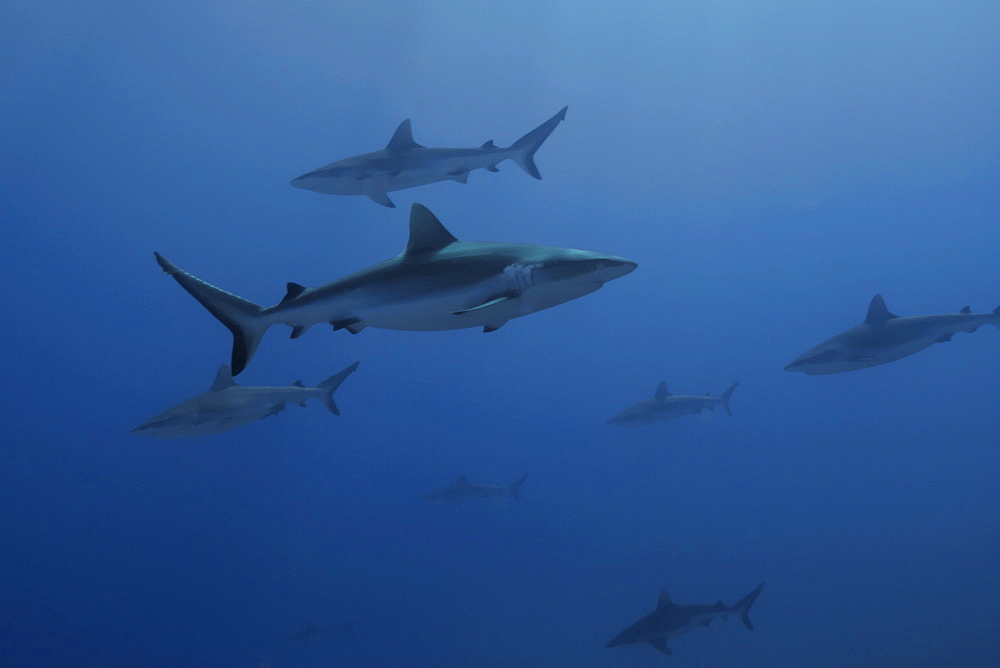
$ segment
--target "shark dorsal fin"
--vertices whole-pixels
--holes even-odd
[[[872,300],[869,306],[867,314],[864,322],[869,325],[881,325],[888,321],[900,317],[891,313],[888,309],[882,296],[878,293]]]
[[[493,149],[497,148],[492,139],[487,141],[481,146],[481,148],[486,149]]]
[[[969,306],[965,306],[960,310],[960,314],[971,314],[971,307]]]
[[[305,387],[302,381],[301,380],[297,380],[291,384],[295,387],[297,387],[304,388]]]
[[[286,294],[282,299],[280,303],[283,304],[297,297],[307,289],[303,286],[293,282],[288,282],[286,286]]]
[[[219,370],[210,388],[210,391],[219,391],[236,385],[233,379],[229,365],[222,365]]]
[[[654,395],[656,399],[661,401],[666,399],[670,394],[665,381],[661,381]]]
[[[457,240],[426,207],[418,203],[414,203],[411,207],[409,224],[410,228],[410,237],[404,253],[406,255],[437,251],[449,245]]]
[[[406,119],[400,124],[387,145],[385,150],[392,151],[403,151],[422,147],[413,140],[410,119]]]
[[[661,610],[667,608],[675,607],[676,605],[672,600],[666,590],[662,590],[659,596],[657,607],[657,610]]]
[[[468,484],[467,475],[463,474],[458,477],[456,484],[459,485],[464,485]]]

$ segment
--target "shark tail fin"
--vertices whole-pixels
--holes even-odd
[[[541,180],[541,175],[532,157],[556,127],[565,117],[568,107],[564,107],[554,116],[516,141],[510,148],[515,153],[512,157],[522,169],[535,179]]]
[[[754,629],[748,614],[749,610],[764,587],[763,582],[755,588],[755,589],[733,606],[732,610],[739,613],[741,620],[750,631]]]
[[[511,496],[516,500],[520,500],[519,494],[519,490],[521,486],[529,475],[526,472],[525,474],[512,484],[511,484],[509,488]]]
[[[253,356],[261,340],[269,325],[261,316],[262,309],[259,305],[216,287],[184,271],[157,253],[154,254],[158,263],[166,274],[170,275],[190,294],[231,331],[234,338],[231,363],[233,377],[242,371]]]
[[[339,410],[334,400],[333,395],[336,390],[344,381],[349,376],[357,369],[359,362],[356,362],[325,380],[317,386],[321,391],[320,399],[329,411],[336,415],[340,415]]]
[[[730,408],[729,402],[734,392],[740,384],[740,381],[737,381],[724,392],[720,398],[721,404],[727,413],[731,416],[732,412]]]
[[[998,316],[998,320],[993,323],[996,325],[999,329],[1000,327],[1000,306],[997,306],[993,311],[994,315]]]

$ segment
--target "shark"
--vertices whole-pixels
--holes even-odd
[[[755,589],[733,606],[726,606],[720,600],[713,605],[680,605],[673,602],[665,590],[661,592],[655,610],[623,630],[607,643],[606,648],[640,644],[648,644],[664,654],[674,654],[667,644],[668,640],[687,633],[703,626],[709,626],[714,619],[728,620],[730,615],[738,616],[743,623],[750,631],[754,628],[747,613],[764,587],[762,582]]]
[[[313,621],[308,622],[303,628],[285,637],[284,642],[300,644],[304,644],[318,638],[341,634],[353,636],[356,621],[351,621],[329,626],[322,626],[317,624]]]
[[[526,473],[509,486],[480,484],[470,483],[465,474],[461,475],[454,484],[439,489],[423,496],[424,500],[439,501],[459,501],[474,498],[485,498],[503,496],[509,493],[515,500],[520,500],[519,489],[529,475]]]
[[[224,432],[263,418],[275,415],[283,411],[286,405],[292,403],[305,407],[307,399],[316,398],[333,414],[341,415],[333,397],[334,392],[357,368],[360,363],[356,362],[314,387],[305,387],[300,380],[290,386],[258,387],[236,385],[228,365],[220,368],[209,390],[193,397],[155,416],[132,430],[133,434],[161,439],[198,436]]]
[[[412,204],[409,221],[409,240],[402,254],[313,289],[287,282],[285,297],[278,304],[266,308],[202,281],[155,253],[159,266],[230,330],[234,338],[231,362],[233,375],[238,375],[252,358],[265,331],[275,323],[292,327],[291,338],[300,338],[311,326],[321,323],[356,334],[367,327],[411,331],[435,331],[482,327],[484,332],[494,332],[510,320],[567,302],[598,290],[603,284],[632,272],[638,264],[624,258],[575,249],[511,243],[458,241],[422,204]]]
[[[470,172],[480,168],[497,173],[499,163],[509,159],[514,161],[533,178],[540,180],[541,175],[534,161],[534,154],[564,118],[568,107],[564,107],[555,115],[522,137],[509,147],[497,147],[491,139],[477,148],[433,148],[420,145],[413,139],[411,123],[408,118],[401,123],[384,149],[344,159],[306,173],[292,180],[291,186],[320,193],[340,195],[364,195],[380,205],[391,208],[396,207],[386,193],[442,181],[450,180],[466,184]]]
[[[917,353],[935,344],[951,341],[954,334],[962,332],[972,333],[986,323],[1000,328],[1000,305],[992,313],[974,314],[969,305],[952,314],[901,317],[890,312],[882,295],[876,294],[870,303],[864,322],[815,346],[783,368],[787,371],[804,373],[808,375],[823,375],[853,371],[889,363]]]
[[[718,399],[708,395],[703,396],[691,395],[674,395],[669,392],[665,381],[661,381],[652,399],[638,403],[624,410],[609,420],[608,424],[623,426],[635,426],[664,421],[687,415],[696,414],[704,410],[711,410],[716,406],[722,406],[728,414],[732,415],[729,403],[733,393],[739,385],[739,380],[728,388]]]

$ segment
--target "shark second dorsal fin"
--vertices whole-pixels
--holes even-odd
[[[297,380],[291,384],[293,385],[291,386],[303,388],[305,387],[302,381],[301,380]]]
[[[400,124],[387,145],[385,150],[394,151],[403,151],[415,148],[420,148],[422,147],[413,140],[410,119],[406,119]]]
[[[210,391],[219,391],[236,385],[233,379],[230,368],[229,366],[224,364],[220,368],[210,388]]]
[[[657,400],[665,400],[670,394],[665,381],[661,381],[654,395]]]
[[[666,590],[662,590],[660,594],[658,599],[657,610],[661,610],[667,608],[675,607],[676,605],[672,600]]]
[[[872,300],[869,306],[867,314],[864,322],[869,325],[881,325],[888,321],[899,317],[889,311],[882,296],[878,293]]]
[[[971,308],[970,306],[966,306],[961,309],[959,313],[962,314],[971,314]]]
[[[468,484],[467,475],[463,474],[458,477],[456,484],[459,485],[464,485]]]
[[[438,251],[457,240],[426,207],[418,203],[414,203],[411,207],[409,224],[410,228],[410,238],[403,254],[407,255]]]
[[[492,139],[487,141],[479,148],[488,149],[495,149],[496,147],[493,140]]]
[[[297,297],[307,289],[303,286],[293,282],[288,282],[286,285],[286,294],[282,299],[280,303],[283,304]]]

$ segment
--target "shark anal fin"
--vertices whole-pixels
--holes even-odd
[[[472,307],[452,312],[453,315],[461,315],[485,309],[513,299],[517,297],[517,295],[512,293],[504,293],[490,298],[483,302]]]
[[[486,325],[482,328],[484,333],[489,333],[497,330],[501,328],[505,323],[502,323],[494,325]]]
[[[308,326],[294,326],[292,330],[290,337],[292,339],[296,339],[302,336],[308,328]]]
[[[390,208],[395,208],[395,205],[388,196],[386,192],[369,192],[365,194],[373,201],[383,206]]]
[[[491,172],[498,172],[500,171],[496,164],[490,165],[486,167],[487,170]]]
[[[652,639],[648,641],[650,645],[662,653],[668,655],[672,655],[673,653],[667,645],[665,640],[661,639]]]
[[[366,326],[360,319],[356,318],[343,319],[345,320],[333,321],[330,323],[333,327],[334,331],[338,331],[341,329],[347,329],[351,334],[356,334],[363,330]]]

